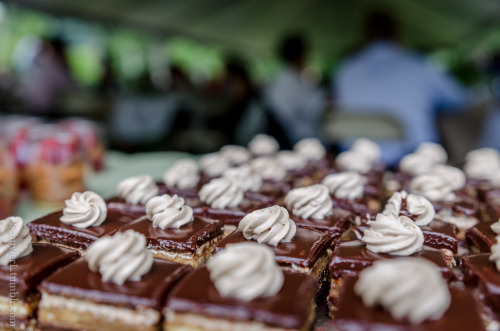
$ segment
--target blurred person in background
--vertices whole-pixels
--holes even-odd
[[[467,103],[466,93],[456,81],[422,59],[398,45],[399,32],[397,22],[389,13],[382,11],[373,11],[365,19],[363,28],[365,45],[360,51],[344,61],[334,77],[333,86],[333,94],[340,111],[380,114],[390,115],[401,123],[404,135],[401,141],[380,141],[383,161],[394,165],[405,154],[414,150],[422,142],[427,141],[440,142],[436,119],[437,109],[454,110],[460,111]]]
[[[282,69],[263,91],[264,102],[269,114],[270,133],[279,141],[282,148],[289,148],[296,142],[303,138],[310,137],[317,137],[319,132],[319,122],[325,110],[326,104],[325,95],[317,85],[308,80],[304,70],[308,51],[307,41],[301,34],[292,34],[283,39],[279,49],[279,55],[283,62]]]
[[[500,51],[497,51],[492,57],[486,68],[486,72],[489,77],[491,91],[494,99],[493,106],[486,115],[483,122],[483,129],[479,138],[478,147],[491,147],[500,150],[500,77]]]
[[[21,96],[28,111],[36,114],[45,115],[57,115],[58,110],[57,107],[60,98],[70,93],[77,91],[78,87],[70,71],[66,53],[66,44],[61,38],[52,38],[42,42],[34,60],[34,64],[31,72],[27,72],[21,83]]]

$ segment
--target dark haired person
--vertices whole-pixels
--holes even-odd
[[[325,105],[325,96],[318,86],[308,79],[304,72],[308,48],[307,42],[303,36],[299,34],[292,34],[285,38],[282,42],[279,49],[279,55],[283,62],[283,66],[281,70],[266,87],[264,91],[264,100],[269,111],[274,119],[283,131],[286,141],[286,145],[280,140],[280,145],[284,148],[290,147],[293,144],[303,138],[310,137],[317,137],[319,129],[319,121],[324,111]]]

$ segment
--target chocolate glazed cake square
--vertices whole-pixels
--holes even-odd
[[[144,235],[147,241],[147,247],[155,257],[196,267],[210,257],[216,245],[222,238],[224,233],[222,224],[216,221],[204,218],[195,217],[193,222],[186,224],[179,228],[171,228],[163,229],[153,226],[153,222],[145,216],[122,227],[119,231],[122,232],[131,229]]]
[[[477,251],[483,253],[491,253],[491,248],[496,242],[496,238],[497,234],[491,229],[491,225],[498,221],[489,221],[487,222],[481,222],[477,224],[473,227],[467,230],[466,235],[466,241],[468,245],[469,249]]]
[[[396,256],[380,253],[375,253],[368,250],[363,242],[358,240],[341,242],[335,249],[329,267],[330,274],[332,278],[330,284],[329,301],[330,313],[332,317],[337,310],[339,303],[339,291],[345,279],[349,277],[357,277],[362,270],[372,265],[376,260],[392,258],[398,258]],[[412,257],[422,257],[432,262],[438,266],[442,273],[444,278],[449,282],[454,281],[456,277],[440,251],[430,247],[424,246],[423,250],[412,255]]]
[[[266,298],[258,298],[248,302],[222,297],[210,279],[208,270],[205,266],[201,266],[184,278],[172,292],[163,311],[165,316],[164,329],[169,331],[184,330],[218,330],[222,331],[237,330],[267,330],[271,331],[298,330],[311,330],[315,319],[315,294],[317,290],[317,283],[313,277],[299,273],[284,272],[284,283],[282,289],[274,296]]]
[[[34,243],[32,253],[11,263],[7,266],[0,265],[0,328],[5,329],[25,329],[30,326],[34,326],[36,312],[40,298],[40,294],[36,288],[41,281],[59,268],[77,259],[81,255],[76,251],[67,249],[51,245]],[[15,315],[11,315],[13,311]]]
[[[144,330],[158,330],[161,317],[160,309],[164,304],[167,295],[177,281],[192,269],[188,266],[162,260],[155,259],[150,272],[142,277],[140,281],[128,281],[121,285],[110,282],[103,282],[101,275],[90,270],[86,261],[81,258],[44,280],[40,286],[42,296],[39,312],[39,324],[42,330],[64,329],[73,330],[117,330],[121,331]]]
[[[341,209],[337,208],[332,208],[332,214],[328,216],[323,219],[303,219],[294,215],[290,213],[290,217],[296,224],[298,228],[302,228],[314,230],[321,232],[328,233],[332,235],[331,239],[331,245],[332,247],[339,242],[342,235],[348,231],[353,224],[355,218],[354,214],[346,210]]]
[[[375,307],[371,308],[364,305],[361,298],[354,291],[354,286],[357,278],[348,278],[340,291],[339,308],[336,315],[335,324],[336,330],[342,331],[361,330],[380,330],[417,331],[421,330],[432,331],[452,330],[457,331],[468,331],[472,330],[479,331],[485,330],[480,317],[471,292],[463,289],[451,288],[451,305],[440,319],[425,321],[419,324],[413,324],[404,320],[396,320],[386,311],[379,307]]]
[[[500,322],[500,273],[497,269],[495,263],[489,260],[490,254],[484,253],[462,257],[460,266],[464,274],[464,281],[467,286],[476,289],[477,296],[481,303],[481,315],[488,329],[497,329]]]
[[[276,262],[285,270],[299,272],[310,275],[316,278],[321,285],[326,279],[326,273],[329,260],[331,253],[328,248],[332,237],[327,233],[321,233],[313,230],[297,228],[297,231],[291,242],[281,243],[276,246],[267,245],[274,251]],[[251,241],[245,238],[241,231],[236,230],[222,240],[215,249],[215,253],[223,250],[227,245]]]
[[[114,210],[108,210],[106,220],[99,226],[84,228],[79,228],[62,223],[59,218],[64,214],[60,211],[47,215],[27,224],[34,242],[42,242],[49,243],[65,247],[82,250],[86,250],[93,242],[102,237],[116,233],[120,227],[133,221],[133,217]]]

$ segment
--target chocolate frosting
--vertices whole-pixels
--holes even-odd
[[[216,209],[208,206],[206,207],[205,216],[208,218],[218,220],[224,224],[230,224],[237,225],[242,218],[249,213],[258,209],[264,208],[268,204],[264,204],[259,201],[255,200],[250,200],[245,198],[240,204],[237,208]]]
[[[464,282],[471,286],[478,286],[479,291],[484,295],[484,300],[486,304],[492,307],[497,317],[500,317],[500,273],[497,269],[495,263],[489,260],[490,254],[486,253],[466,256],[461,259],[460,265],[464,273]]]
[[[163,260],[155,259],[151,270],[138,281],[127,281],[122,285],[118,285],[110,282],[104,283],[100,274],[90,271],[87,262],[81,257],[80,259],[69,265],[61,269],[42,282],[40,289],[50,294],[62,296],[99,303],[132,308],[143,307],[159,309],[164,303],[165,298],[168,293],[181,277],[191,270],[189,266]]]
[[[219,293],[209,278],[209,272],[205,266],[201,266],[184,278],[172,292],[167,302],[167,307],[177,312],[182,312],[239,321],[257,321],[283,329],[302,329],[307,320],[309,312],[313,307],[315,300],[315,294],[317,290],[317,282],[313,277],[303,274],[284,271],[284,285],[277,295],[267,298],[260,298],[247,302],[221,297]]]
[[[354,215],[350,212],[342,209],[334,208],[333,207],[331,215],[322,220],[307,219],[303,219],[290,214],[290,218],[296,223],[297,227],[315,230],[323,232],[327,232],[333,235],[333,242],[334,244],[351,225],[354,221]]]
[[[163,229],[153,226],[153,223],[145,216],[126,225],[118,230],[121,232],[131,229],[144,235],[147,240],[147,247],[157,249],[165,249],[177,251],[194,253],[198,247],[218,236],[223,234],[223,226],[219,222],[203,218],[195,217],[194,221],[187,224],[179,228],[173,228]]]
[[[382,259],[393,258],[397,258],[397,256],[381,253],[376,253],[372,252],[366,248],[364,243],[358,240],[342,242],[337,246],[333,255],[329,268],[332,278],[337,279],[349,276],[356,276],[364,269],[372,265],[374,261]],[[427,259],[436,264],[440,269],[444,278],[451,282],[455,277],[452,271],[448,266],[442,254],[439,250],[424,246],[423,250],[410,256],[421,257]]]
[[[267,245],[272,249],[275,254],[276,261],[283,266],[289,266],[292,264],[298,265],[304,267],[312,267],[319,257],[326,252],[326,250],[331,240],[331,236],[330,235],[311,230],[298,228],[296,234],[292,239],[291,242],[281,243],[276,246]],[[215,252],[217,252],[223,249],[228,245],[238,243],[251,241],[256,243],[256,241],[246,239],[241,231],[235,229],[235,231],[222,240],[216,247]]]
[[[128,204],[124,199],[117,197],[111,198],[106,200],[108,208],[108,212],[113,210],[121,213],[126,214],[134,218],[138,218],[146,214],[146,210],[145,205],[139,204]],[[203,204],[196,195],[196,197],[190,197],[179,195],[185,199],[185,204],[193,208],[193,214],[196,216],[203,216],[204,212]]]
[[[108,210],[107,217],[103,224],[99,226],[86,228],[77,228],[63,223],[59,220],[63,213],[60,211],[47,215],[28,224],[31,234],[38,237],[69,246],[82,249],[86,249],[97,239],[107,235],[111,235],[118,231],[120,227],[129,223],[135,219],[129,215],[125,215],[115,210]]]
[[[340,331],[360,330],[381,331],[387,330],[410,331],[431,331],[452,330],[456,331],[463,330],[475,330],[480,331],[484,329],[475,300],[471,292],[463,289],[450,288],[452,300],[450,306],[441,319],[435,320],[429,320],[416,325],[404,320],[396,320],[386,311],[379,307],[370,308],[364,305],[360,297],[355,294],[354,289],[354,285],[357,278],[349,278],[344,285],[341,290],[338,310],[336,314],[335,325]]]
[[[483,253],[491,253],[491,248],[496,242],[496,238],[497,234],[492,230],[490,226],[498,221],[490,221],[488,222],[480,222],[473,227],[467,230],[466,235],[466,240],[473,244],[475,246]]]
[[[78,251],[67,249],[60,247],[47,244],[33,243],[33,252],[29,255],[13,262],[7,266],[0,266],[0,295],[8,297],[12,290],[10,287],[10,273],[16,273],[15,284],[17,293],[16,298],[21,300],[26,298],[26,296],[35,291],[35,287],[45,278],[59,268],[77,259],[80,255]]]

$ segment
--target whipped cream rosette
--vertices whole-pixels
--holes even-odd
[[[285,150],[283,151],[279,151],[277,154],[277,159],[286,170],[299,170],[305,168],[307,165],[307,159],[302,155],[294,151]]]
[[[247,162],[251,159],[251,155],[250,151],[246,148],[242,146],[234,145],[226,145],[221,148],[219,152],[224,158],[228,160],[231,165],[239,165],[243,164]]]
[[[162,229],[173,228],[179,228],[193,221],[194,219],[192,207],[185,205],[184,199],[175,195],[171,196],[166,194],[165,195],[154,197],[147,202],[146,207],[146,212],[148,219],[152,221],[154,226]]]
[[[476,179],[481,179],[491,181],[499,175],[500,171],[500,153],[496,149],[492,148],[481,148],[468,152],[465,158],[464,172],[466,173],[468,177]]]
[[[268,157],[260,157],[255,159],[250,162],[250,165],[255,173],[258,173],[265,180],[279,181],[285,178],[287,173],[287,169],[283,165],[276,157],[272,157],[266,156]]]
[[[223,177],[231,179],[244,191],[258,191],[262,188],[263,181],[262,177],[256,172],[254,172],[251,166],[247,164],[236,167],[227,169],[224,173]]]
[[[200,181],[200,177],[198,169],[196,162],[190,159],[182,159],[175,162],[163,175],[163,179],[165,184],[169,187],[176,187],[180,189],[187,189],[196,187]]]
[[[315,138],[304,138],[295,144],[293,150],[306,159],[312,161],[316,161],[320,160],[325,157],[326,153],[326,149],[325,148],[319,139]]]
[[[396,319],[409,321],[413,324],[418,324],[428,320],[435,320],[441,318],[448,309],[451,303],[451,295],[446,282],[443,278],[440,269],[431,262],[422,258],[398,258],[375,261],[373,265],[363,270],[360,274],[354,288],[356,294],[360,296],[364,304],[370,307],[380,305]]]
[[[246,215],[240,222],[238,226],[239,231],[241,231],[246,239],[252,240],[256,240],[259,244],[263,243],[275,246],[281,243],[290,242],[296,233],[296,226],[294,221],[289,218],[288,212],[284,207],[277,206],[270,207],[254,211]]]
[[[386,253],[391,255],[404,256],[408,256],[420,251],[423,249],[424,237],[421,229],[409,218],[405,216],[401,216],[377,214],[375,221],[367,222],[370,228],[364,231],[362,241],[366,244],[366,248],[375,253]]]
[[[495,244],[491,246],[491,254],[489,258],[490,261],[494,262],[498,271],[500,271],[500,236],[496,236],[496,242]]]
[[[104,282],[110,281],[119,285],[123,284],[127,281],[139,281],[141,277],[150,271],[153,263],[153,256],[146,248],[146,238],[142,235],[130,229],[125,232],[119,232],[112,236],[107,236],[100,239],[93,243],[88,249],[85,258],[91,271],[100,273]]]
[[[271,136],[264,134],[258,134],[252,138],[248,145],[249,149],[253,155],[262,156],[275,154],[279,149],[279,144],[276,139]]]
[[[30,254],[33,250],[31,237],[29,230],[20,217],[12,216],[0,221],[0,264],[5,266],[14,261]]]
[[[356,171],[362,173],[367,173],[371,169],[374,164],[380,160],[381,155],[381,151],[379,146],[374,142],[368,139],[360,138],[355,141],[350,150],[341,153],[337,156],[336,161],[337,165],[343,170],[347,170]]]
[[[95,193],[90,191],[87,191],[82,193],[78,192],[73,193],[70,199],[65,200],[65,207],[63,210],[63,215],[60,219],[61,222],[79,228],[85,228],[99,226],[106,220],[107,214],[107,206],[102,197]]]
[[[158,187],[153,180],[151,176],[147,175],[141,175],[128,178],[122,181],[118,185],[118,196],[124,199],[127,203],[134,204],[144,204],[151,198],[157,195],[159,191]]]
[[[199,199],[214,208],[220,209],[229,208],[234,208],[238,206],[243,200],[244,194],[242,190],[235,181],[229,178],[220,177],[222,178],[211,179],[211,181],[203,186],[199,192]]]
[[[322,184],[328,187],[330,194],[339,199],[355,200],[363,197],[364,193],[364,188],[367,181],[366,177],[363,176],[357,172],[353,171],[345,171],[347,172],[342,172],[328,175],[322,180]]]
[[[322,184],[316,184],[310,186],[299,188],[295,188],[288,192],[285,198],[285,203],[288,209],[291,210],[292,214],[298,217],[305,219],[313,218],[314,219],[322,219],[332,214],[333,203],[330,197],[328,187]]]
[[[206,154],[202,157],[201,157],[199,162],[201,170],[203,171],[203,173],[210,177],[218,177],[222,175],[227,169],[231,167],[230,161],[220,152],[215,152],[217,153],[212,153]]]
[[[432,167],[439,164],[443,164],[447,161],[448,157],[447,153],[441,145],[434,143],[428,142],[424,142],[419,145],[415,152],[407,155],[402,158],[399,164],[399,168],[403,171],[412,175],[417,175],[424,174],[430,171]]]
[[[210,278],[222,297],[228,297],[244,301],[249,301],[259,298],[271,297],[277,294],[283,286],[284,280],[283,272],[275,261],[275,257],[273,251],[267,246],[249,242],[229,245],[223,250],[214,255],[207,263],[207,268],[210,274]]]
[[[397,217],[401,215],[405,215],[413,219],[418,226],[425,226],[431,223],[435,215],[435,208],[429,200],[422,196],[414,194],[409,194],[404,191],[400,192],[395,192],[387,202],[383,211],[381,212],[385,215],[391,215]],[[405,210],[402,209],[404,201]]]

